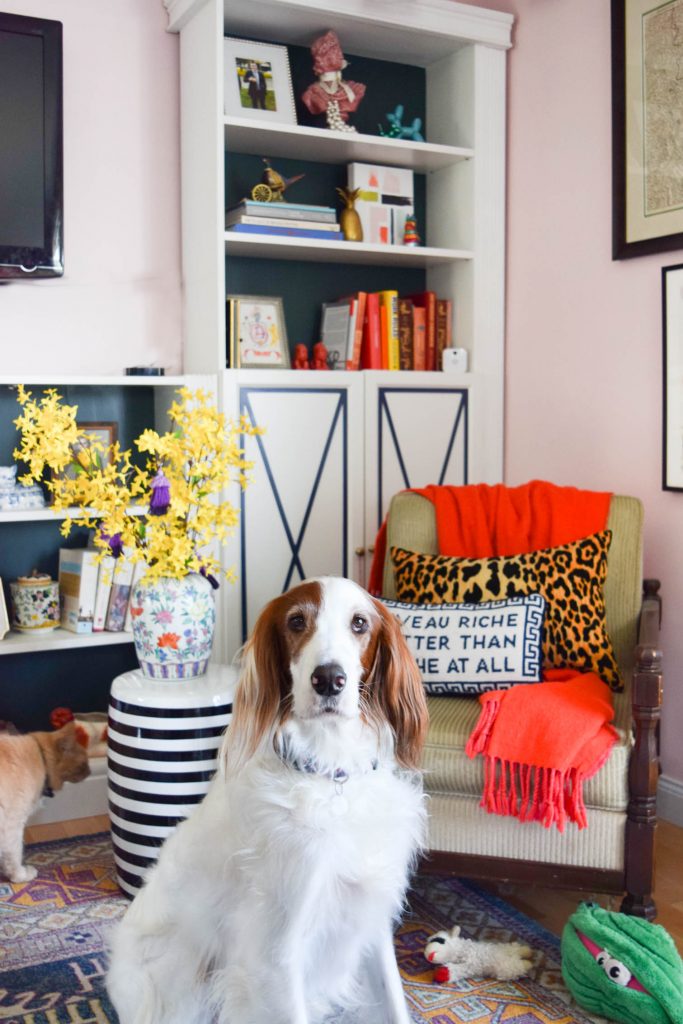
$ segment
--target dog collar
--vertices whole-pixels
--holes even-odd
[[[293,756],[286,739],[283,740],[280,755],[283,762],[297,771],[307,774],[312,774],[327,778],[334,782],[336,787],[342,787],[353,774],[365,774],[370,771],[378,770],[379,764],[378,759],[372,759],[367,769],[354,773],[342,767],[332,769],[322,765],[313,757],[301,759]]]
[[[46,760],[44,752],[40,744],[36,738],[31,736],[39,751],[45,772],[45,778],[42,792],[42,796],[51,798],[54,797],[54,791],[49,781],[49,774]]]

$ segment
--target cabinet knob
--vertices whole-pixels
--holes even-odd
[[[359,557],[363,557],[365,554],[365,548],[363,547],[356,547],[355,550],[355,554]]]
[[[368,554],[374,554],[375,549],[374,545],[367,547]]]

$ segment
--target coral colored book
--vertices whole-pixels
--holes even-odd
[[[426,312],[424,308],[413,305],[413,368],[417,371],[426,369]]]
[[[380,302],[379,312],[381,345],[381,368],[384,370],[389,369],[389,348],[388,329],[387,325],[388,319],[388,307]]]
[[[425,370],[437,370],[436,359],[436,307],[437,297],[435,292],[431,291],[424,292],[409,296],[416,307],[424,308],[426,312],[425,329],[426,345]]]
[[[366,300],[366,305],[364,318],[360,365],[362,369],[382,369],[379,300],[379,293],[368,293]]]
[[[352,329],[352,334],[349,338],[349,346],[347,351],[346,370],[359,370],[361,362],[361,354],[367,297],[367,293],[361,291],[357,293],[354,299],[355,304],[354,313],[351,323]]]

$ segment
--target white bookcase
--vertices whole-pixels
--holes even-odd
[[[454,301],[456,343],[469,351],[469,373],[448,383],[469,393],[465,463],[469,468],[467,482],[497,482],[503,477],[506,53],[511,44],[512,16],[446,0],[276,0],[165,0],[170,30],[180,33],[181,87],[182,237],[185,325],[185,371],[195,373],[218,373],[221,399],[227,412],[239,408],[239,387],[253,378],[245,371],[222,372],[226,366],[226,295],[230,293],[232,257],[300,262],[303,290],[307,262],[353,265],[424,268],[426,288]],[[345,54],[396,63],[396,99],[401,102],[401,65],[425,68],[427,141],[423,143],[295,125],[267,125],[253,117],[224,116],[224,35],[306,47],[328,28],[337,31]],[[341,165],[357,161],[409,168],[426,176],[426,224],[420,225],[424,244],[418,248],[229,234],[225,232],[225,160],[232,152]],[[358,374],[293,372],[280,379],[300,377],[299,388],[340,388],[360,398],[350,404],[360,412],[350,429],[370,432],[363,442],[363,468],[377,464],[370,451],[375,413],[366,405],[379,383],[366,370]],[[350,550],[367,550],[372,531],[367,513],[377,481],[364,477],[350,520],[362,524],[345,539]],[[429,439],[430,397],[415,390],[410,413],[424,444]],[[392,373],[392,384],[408,391],[418,374]],[[227,649],[220,652],[223,660],[235,651],[234,624],[224,625]],[[303,457],[292,443],[289,458],[294,479]],[[323,558],[312,558],[305,571],[311,576],[325,568]],[[269,428],[286,436],[287,424],[276,419]],[[285,580],[267,579],[271,597]],[[444,374],[429,374],[435,387],[445,385]],[[245,557],[238,544],[233,552],[237,566]],[[462,474],[455,473],[442,482],[462,483]],[[348,574],[363,578],[361,569],[347,566]]]

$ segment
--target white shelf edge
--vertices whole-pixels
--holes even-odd
[[[58,511],[48,507],[38,509],[17,510],[16,512],[0,510],[0,525],[6,523],[48,521],[58,522],[68,518],[75,519],[83,513],[77,508]],[[148,510],[146,505],[136,505],[127,507],[127,514],[134,515],[142,515]],[[97,518],[98,514],[95,509],[89,510],[93,518]]]
[[[224,139],[226,149],[241,153],[266,153],[270,157],[291,157],[294,152],[297,159],[336,163],[353,162],[379,163],[409,169],[419,173],[426,173],[450,166],[460,161],[474,158],[474,149],[429,143],[422,143],[379,136],[339,132],[307,126],[265,123],[254,119],[225,116],[224,121]]]
[[[225,252],[230,255],[305,261],[319,261],[364,264],[395,265],[426,267],[473,259],[473,253],[468,250],[456,250],[423,246],[409,247],[303,238],[259,235],[243,235],[225,231]]]
[[[78,634],[60,628],[41,637],[12,630],[0,641],[0,656],[9,655],[116,645],[128,643],[133,643],[133,634],[128,632],[101,632],[85,634]]]
[[[31,386],[134,386],[146,386],[157,387],[172,386],[179,387],[187,384],[189,379],[194,376],[206,376],[205,374],[156,376],[151,377],[143,376],[109,375],[84,376],[57,374],[50,375],[26,373],[20,376],[0,376],[0,386],[16,387],[21,383],[30,389]]]

